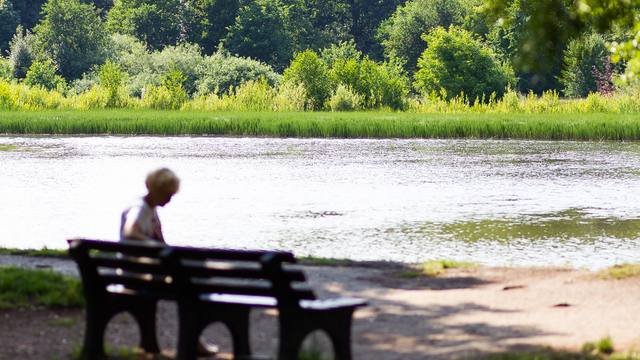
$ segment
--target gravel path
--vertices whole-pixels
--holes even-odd
[[[607,279],[595,272],[565,268],[498,268],[484,267],[450,270],[436,277],[402,278],[396,276],[407,267],[400,264],[375,264],[366,266],[304,266],[308,279],[319,297],[354,296],[368,298],[370,305],[355,311],[352,330],[354,359],[451,359],[463,357],[482,357],[493,352],[512,350],[524,350],[547,345],[566,350],[579,350],[584,343],[610,336],[617,351],[624,352],[635,347],[640,339],[640,277],[617,280]],[[65,359],[81,343],[84,318],[83,310],[30,309],[0,310],[0,359]],[[273,310],[256,310],[252,315],[252,347],[257,354],[274,355],[277,347],[277,312]],[[139,340],[136,325],[125,313],[110,321],[106,343],[110,349],[133,348]],[[176,343],[176,305],[170,302],[161,302],[158,314],[159,341],[167,356],[174,354]],[[75,264],[71,260],[0,255],[0,264],[36,268],[49,267],[54,270],[77,276]],[[228,358],[232,348],[226,329],[218,324],[208,327],[205,336],[222,347],[220,358]],[[322,336],[313,336],[306,345],[331,350]]]

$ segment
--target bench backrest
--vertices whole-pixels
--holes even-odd
[[[202,249],[173,247],[166,252],[167,262],[171,267],[174,280],[180,294],[195,299],[207,294],[220,294],[266,296],[277,298],[279,303],[288,302],[296,302],[301,299],[315,299],[313,292],[304,286],[305,277],[302,271],[292,266],[296,261],[292,253],[286,252],[261,251],[223,250]]]
[[[78,239],[68,240],[70,247],[69,251],[70,255],[78,264],[83,282],[84,290],[86,298],[105,296],[109,293],[114,293],[151,296],[166,299],[175,299],[173,280],[169,274],[168,268],[163,262],[160,255],[169,248],[165,245],[160,243],[149,243],[134,241],[120,242]]]

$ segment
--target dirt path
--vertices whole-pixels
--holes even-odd
[[[376,264],[352,267],[304,266],[309,280],[320,297],[355,296],[368,298],[370,305],[355,312],[353,327],[353,359],[405,359],[479,357],[493,352],[549,345],[559,349],[579,350],[585,342],[599,340],[607,335],[612,338],[616,351],[625,351],[636,346],[640,338],[640,277],[617,280],[605,279],[594,272],[564,268],[497,268],[485,267],[450,270],[436,277],[424,277],[411,279],[399,278],[397,274],[407,269],[401,264]],[[18,310],[0,310],[0,359],[65,359],[81,342],[85,316],[81,310],[22,309]],[[273,310],[252,312],[252,347],[257,354],[274,355],[277,344],[277,321]],[[138,337],[136,324],[125,315],[120,315],[111,321],[106,342],[109,348],[135,347]],[[162,302],[158,316],[160,344],[170,356],[176,344],[176,309],[174,303]],[[56,270],[71,274],[75,273],[75,265],[68,260],[30,259],[23,261],[16,257],[0,256],[0,265],[21,264],[32,267],[51,266]],[[206,337],[221,345],[225,358],[232,349],[225,328],[216,324],[207,330]],[[321,347],[326,343],[317,338]]]

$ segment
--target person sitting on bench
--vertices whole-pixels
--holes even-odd
[[[146,186],[148,190],[148,194],[140,199],[133,205],[124,210],[121,219],[120,240],[155,241],[165,243],[156,209],[157,206],[165,206],[178,191],[180,184],[179,178],[170,170],[166,168],[161,168],[148,174],[146,180]],[[218,351],[218,346],[200,341],[198,347],[198,356],[214,356]]]

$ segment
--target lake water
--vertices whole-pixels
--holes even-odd
[[[640,260],[640,143],[480,140],[363,140],[202,137],[28,137],[0,136],[0,185],[0,246],[24,248],[64,248],[69,237],[117,240],[121,212],[132,200],[145,194],[144,179],[148,172],[164,165],[174,170],[182,180],[181,190],[165,208],[158,209],[168,244],[205,247],[289,250],[300,256],[417,262],[433,259],[450,259],[494,265],[563,265],[596,268]]]

